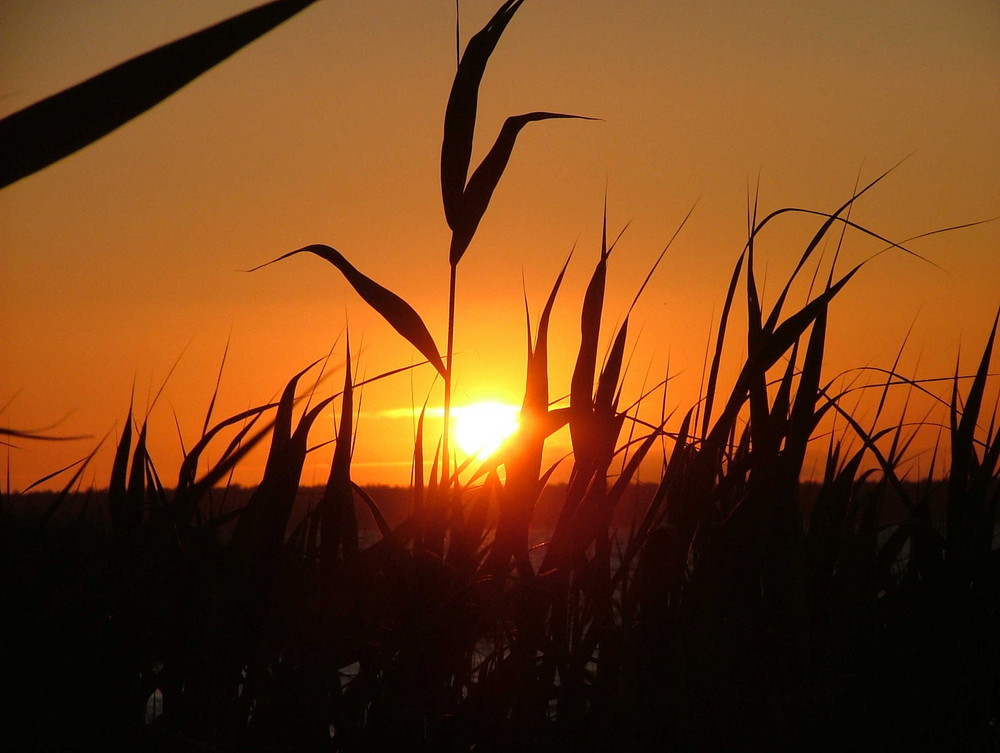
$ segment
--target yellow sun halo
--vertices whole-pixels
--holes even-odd
[[[463,406],[457,406],[453,409],[454,417],[454,437],[461,451],[468,455],[485,459],[498,449],[503,442],[518,429],[519,408],[513,405],[494,401],[483,401]]]

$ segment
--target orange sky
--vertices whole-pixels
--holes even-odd
[[[357,362],[368,377],[418,358],[321,259],[297,257],[249,275],[241,271],[308,243],[325,242],[414,305],[444,347],[449,243],[437,182],[443,114],[455,63],[453,2],[318,2],[145,114],[84,150],[0,192],[0,400],[3,425],[94,438],[55,445],[23,443],[1,461],[14,490],[84,455],[108,430],[120,431],[134,386],[139,413],[184,352],[151,418],[152,454],[169,484],[181,456],[172,411],[188,444],[198,435],[227,337],[232,339],[217,416],[271,399],[291,375],[329,350],[348,321]],[[597,255],[606,186],[611,229],[632,223],[612,258],[607,321],[613,325],[687,210],[698,206],[633,314],[635,391],[645,374],[680,373],[668,403],[685,408],[694,398],[709,330],[745,236],[747,186],[760,177],[762,211],[790,204],[830,211],[849,196],[859,172],[866,179],[912,155],[858,206],[851,218],[894,239],[1000,215],[1000,6],[988,0],[740,3],[526,0],[492,58],[481,90],[477,154],[485,152],[505,116],[537,109],[601,117],[603,122],[555,121],[527,127],[460,270],[457,398],[498,397],[518,401],[524,363],[522,282],[536,314],[568,250],[578,248],[554,317],[553,396],[567,392],[582,292]],[[889,366],[912,323],[902,370],[925,375],[951,375],[960,343],[970,369],[1000,300],[1000,222],[914,242],[913,248],[944,269],[892,252],[872,263],[834,305],[827,373],[865,364]],[[247,2],[0,1],[0,115],[6,115],[134,55],[253,6]],[[434,375],[426,368],[365,390],[355,466],[358,481],[407,482],[412,423],[397,410],[423,401]],[[796,261],[814,223],[794,219],[764,238],[758,273],[772,294]],[[463,42],[490,17],[497,2],[462,2]],[[849,234],[844,261],[856,262],[881,248]],[[304,482],[323,482],[328,457],[318,453]],[[110,450],[84,482],[105,486]],[[251,484],[258,469],[249,462],[240,481]]]

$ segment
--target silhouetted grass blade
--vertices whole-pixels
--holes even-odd
[[[835,211],[828,215],[807,246],[781,291],[764,327],[765,331],[772,332],[777,323],[782,307],[794,281],[803,267],[836,221],[842,222],[847,227],[852,227],[882,240],[886,240],[840,216],[849,210],[857,200],[890,174],[901,163],[897,164],[885,171],[861,189],[857,191]],[[784,208],[772,213],[754,227],[752,238],[772,219],[785,212],[803,212],[797,208]],[[894,246],[898,245],[887,241]]]
[[[796,394],[790,412],[786,443],[786,451],[796,453],[796,465],[800,467],[804,460],[808,442],[816,426],[818,419],[815,408],[819,395],[820,379],[825,346],[828,308],[821,308],[812,326]]]
[[[256,420],[263,412],[276,408],[277,403],[272,403],[246,410],[221,421],[209,429],[205,430],[199,440],[184,457],[179,473],[177,486],[179,490],[186,489],[195,483],[197,468],[202,454],[212,440],[225,428],[250,419]]]
[[[581,314],[581,341],[571,381],[570,402],[574,412],[582,415],[591,411],[593,407],[593,391],[607,271],[607,261],[609,253],[607,246],[607,225],[605,212],[602,230],[602,244],[600,256],[585,293]],[[575,447],[578,440],[574,440]]]
[[[594,399],[595,410],[605,416],[611,416],[617,408],[615,397],[622,371],[628,328],[628,316],[622,323],[614,340],[606,362],[599,377]]]
[[[73,441],[90,437],[86,435],[70,436],[61,436],[49,435],[34,431],[17,430],[8,428],[0,427],[0,437],[9,437],[34,440],[37,441]],[[4,441],[0,440],[0,445],[7,446],[14,446]]]
[[[462,206],[471,157],[477,110],[479,87],[488,61],[504,30],[523,0],[506,0],[484,28],[471,38],[459,64],[453,83],[446,109],[441,157],[441,173],[442,195],[446,218],[453,231],[459,226],[462,212]]]
[[[746,259],[746,254],[741,254],[734,268],[727,291],[718,328],[705,396],[704,409],[702,424],[702,436],[707,435],[711,424],[711,415],[717,389],[717,383],[722,355],[724,350],[725,336],[728,326],[729,318],[743,265]]]
[[[254,271],[297,254],[307,252],[315,254],[337,267],[359,295],[374,309],[400,334],[418,350],[438,371],[442,376],[446,377],[446,370],[432,336],[416,311],[399,296],[369,278],[360,272],[338,251],[323,244],[313,244],[285,254],[272,261],[249,270]]]
[[[140,430],[132,458],[128,479],[126,499],[127,503],[125,519],[127,532],[131,532],[137,529],[141,523],[144,503],[146,498],[146,475],[147,455],[146,450],[147,424],[145,421]]]
[[[332,578],[339,562],[350,562],[357,555],[359,546],[357,522],[350,473],[352,450],[354,405],[349,336],[346,342],[347,347],[344,385],[337,438],[329,476],[321,502],[320,527],[321,546],[320,551],[320,564],[325,577]]]
[[[386,539],[392,537],[392,530],[381,511],[378,505],[369,493],[363,487],[352,481],[351,484],[353,491],[365,502],[382,537]]]
[[[956,374],[951,410],[951,464],[948,485],[948,500],[946,521],[947,549],[947,561],[955,577],[967,580],[973,571],[975,559],[983,554],[979,551],[984,544],[987,558],[992,547],[994,534],[996,499],[1000,492],[990,489],[996,449],[986,444],[981,465],[976,447],[976,433],[987,381],[1000,315],[998,311],[982,354],[978,368],[961,411],[958,396],[958,374]]]
[[[203,73],[311,4],[316,0],[276,0],[141,55],[0,120],[0,187],[6,186],[51,164],[99,139],[154,106]]]
[[[127,522],[128,516],[128,495],[127,491],[128,475],[128,463],[131,450],[132,424],[133,416],[131,403],[116,451],[112,467],[108,491],[108,499],[112,528],[116,536],[122,536],[128,528]]]
[[[539,318],[535,340],[533,346],[531,341],[530,322],[528,328],[528,362],[526,372],[525,395],[521,412],[540,414],[547,410],[549,399],[548,376],[548,332],[552,309],[570,260],[569,256],[556,278]]]
[[[450,264],[457,265],[467,249],[489,204],[490,200],[510,158],[517,136],[527,123],[550,119],[573,119],[596,120],[583,116],[544,112],[534,112],[507,118],[492,148],[469,179],[460,203],[460,211],[452,213],[451,224],[453,231],[450,253]]]
[[[39,520],[38,528],[40,534],[50,519],[54,516],[59,507],[63,505],[71,493],[77,486],[83,473],[104,443],[109,435],[106,435],[88,455],[52,473],[46,475],[27,486],[21,493],[24,494],[71,469],[76,468],[74,472],[56,495]]]
[[[258,556],[266,559],[274,554],[284,539],[285,530],[298,488],[302,464],[305,458],[308,427],[322,409],[333,398],[327,398],[302,418],[296,432],[292,432],[292,416],[298,382],[314,363],[294,376],[286,385],[279,401],[272,433],[271,443],[262,479],[247,503],[247,508],[239,519],[233,534],[233,541],[246,557],[252,560]]]

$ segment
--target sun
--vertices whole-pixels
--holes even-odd
[[[519,410],[517,406],[496,401],[482,401],[463,406],[457,406],[453,409],[454,417],[454,434],[457,445],[466,455],[485,459],[498,449],[503,442],[517,430]]]

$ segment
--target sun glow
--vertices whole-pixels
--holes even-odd
[[[519,407],[510,404],[493,401],[483,401],[464,406],[457,406],[453,409],[454,417],[454,436],[459,448],[467,455],[485,459],[498,449],[503,442],[517,430]]]

